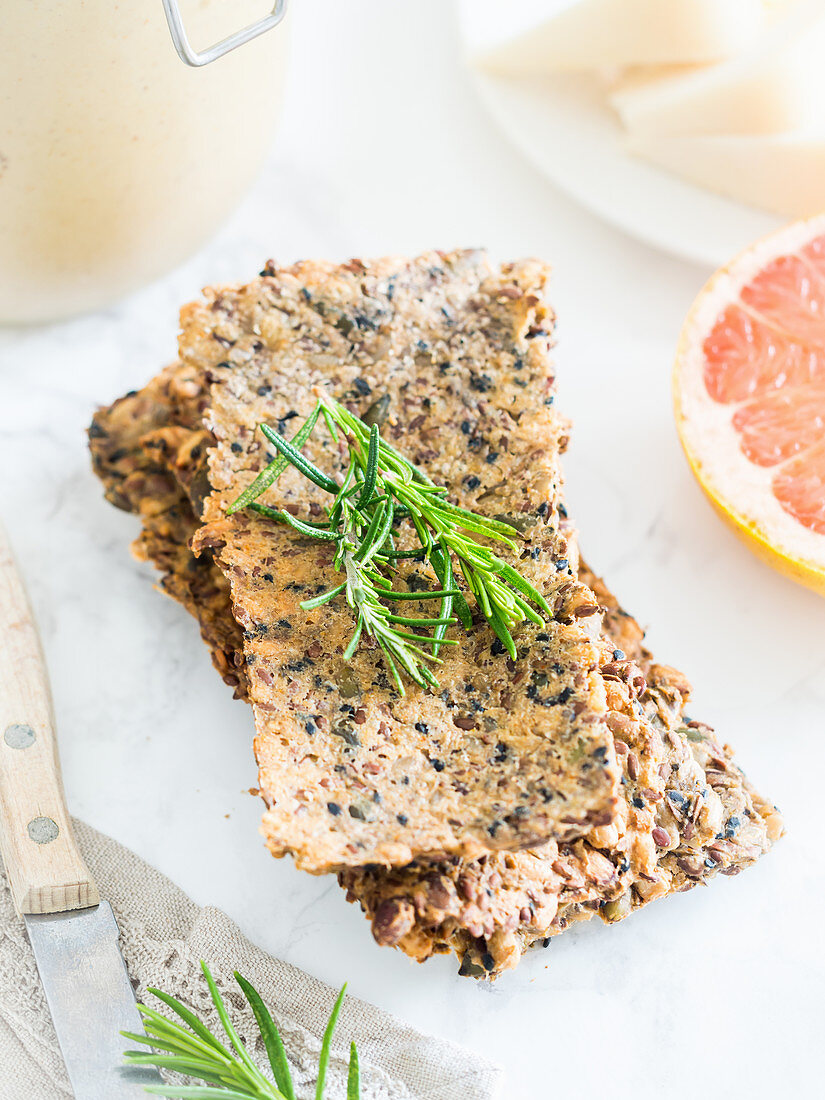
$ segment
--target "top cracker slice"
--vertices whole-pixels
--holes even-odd
[[[181,362],[204,391],[200,427],[208,430],[208,494],[194,547],[211,553],[230,585],[233,615],[243,630],[250,700],[254,705],[260,785],[268,806],[263,829],[274,854],[293,853],[300,868],[316,872],[368,863],[399,865],[419,857],[472,856],[575,837],[614,817],[618,776],[596,643],[598,615],[587,590],[570,577],[558,528],[559,458],[567,429],[553,408],[553,372],[549,357],[552,317],[544,299],[546,268],[531,262],[494,269],[480,253],[431,254],[412,260],[270,268],[246,286],[214,289],[182,311]],[[225,508],[270,459],[257,426],[264,420],[288,436],[313,407],[316,389],[334,396],[360,415],[382,416],[382,431],[393,444],[449,489],[454,502],[489,515],[509,516],[523,529],[524,543],[512,561],[559,611],[553,622],[523,628],[517,639],[521,660],[511,662],[482,618],[444,657],[438,694],[409,686],[403,699],[394,691],[380,652],[362,645],[349,664],[341,658],[354,623],[343,598],[312,612],[299,603],[338,582],[327,547],[252,513],[225,516]],[[264,500],[307,517],[324,502],[320,491],[289,469]],[[304,452],[333,476],[341,472],[341,451],[318,430]],[[411,565],[401,584],[437,586],[427,567]]]

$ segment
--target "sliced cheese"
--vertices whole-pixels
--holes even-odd
[[[817,131],[788,134],[751,135],[691,135],[670,137],[658,135],[628,135],[628,146],[631,151],[695,184],[756,207],[790,218],[806,217],[825,211],[825,125],[821,124]]]
[[[505,75],[540,75],[555,71],[582,71],[645,64],[677,64],[713,62],[736,55],[754,44],[771,14],[784,0],[576,0],[533,28],[474,59],[484,70]]]
[[[821,0],[807,0],[796,6],[745,55],[721,64],[697,68],[672,68],[630,72],[617,83],[609,98],[628,131],[649,134],[753,134],[814,129],[825,116],[825,3]]]

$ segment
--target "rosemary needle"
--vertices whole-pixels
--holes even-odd
[[[273,520],[287,524],[304,537],[336,543],[334,565],[346,580],[300,605],[309,611],[343,594],[355,616],[355,628],[343,656],[350,660],[365,633],[379,645],[399,693],[405,693],[401,672],[422,688],[439,686],[430,666],[440,664],[440,646],[456,643],[445,636],[458,619],[466,631],[472,628],[472,613],[455,579],[454,560],[479,609],[512,659],[518,657],[512,632],[524,621],[539,623],[553,614],[543,595],[486,543],[492,541],[516,550],[519,533],[513,525],[475,513],[445,500],[447,487],[436,485],[427,474],[381,437],[378,425],[368,425],[336,401],[322,398],[290,442],[265,423],[259,429],[280,453],[227,509],[227,515],[248,507]],[[323,522],[304,520],[260,503],[258,499],[290,465],[332,497]],[[336,443],[342,436],[348,448],[349,464],[340,484],[301,453],[321,416]],[[441,587],[435,591],[394,590],[391,578],[400,559],[429,561]],[[406,618],[390,614],[385,602],[440,600],[438,616]],[[410,550],[396,550],[395,536],[402,521],[409,521],[418,545]]]

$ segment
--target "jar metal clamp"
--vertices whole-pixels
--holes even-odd
[[[178,0],[163,0],[164,11],[175,48],[181,60],[191,67],[201,67],[210,63],[257,37],[278,25],[284,17],[286,9],[286,0],[277,0],[270,14],[232,34],[202,51],[197,51],[192,48],[183,24]]]

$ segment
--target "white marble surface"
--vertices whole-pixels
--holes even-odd
[[[0,333],[0,509],[22,561],[43,633],[53,683],[68,794],[74,812],[136,849],[201,902],[220,905],[262,946],[427,1028],[495,1057],[507,1067],[510,1097],[571,1096],[642,1100],[665,1095],[813,1096],[817,1089],[823,999],[821,774],[825,766],[825,603],[760,565],[717,520],[688,472],[676,439],[670,408],[669,368],[681,320],[706,273],[654,253],[604,227],[563,198],[512,153],[478,107],[457,62],[451,9],[439,1],[301,0],[294,21],[294,59],[286,120],[271,162],[252,194],[208,247],[165,280],[99,315],[55,326]],[[562,402],[577,425],[567,464],[569,496],[586,552],[644,624],[659,658],[684,668],[696,684],[694,712],[720,729],[752,776],[786,811],[789,833],[775,852],[746,874],[656,905],[611,930],[595,924],[566,934],[491,988],[456,977],[454,961],[440,958],[422,967],[374,944],[358,908],[346,905],[333,879],[308,877],[268,857],[258,836],[249,714],[220,683],[187,615],[152,589],[153,574],[128,556],[136,521],[106,505],[88,467],[83,432],[94,407],[141,383],[174,355],[177,307],[207,282],[249,276],[266,257],[345,256],[478,244],[503,257],[537,254],[555,263]]]

